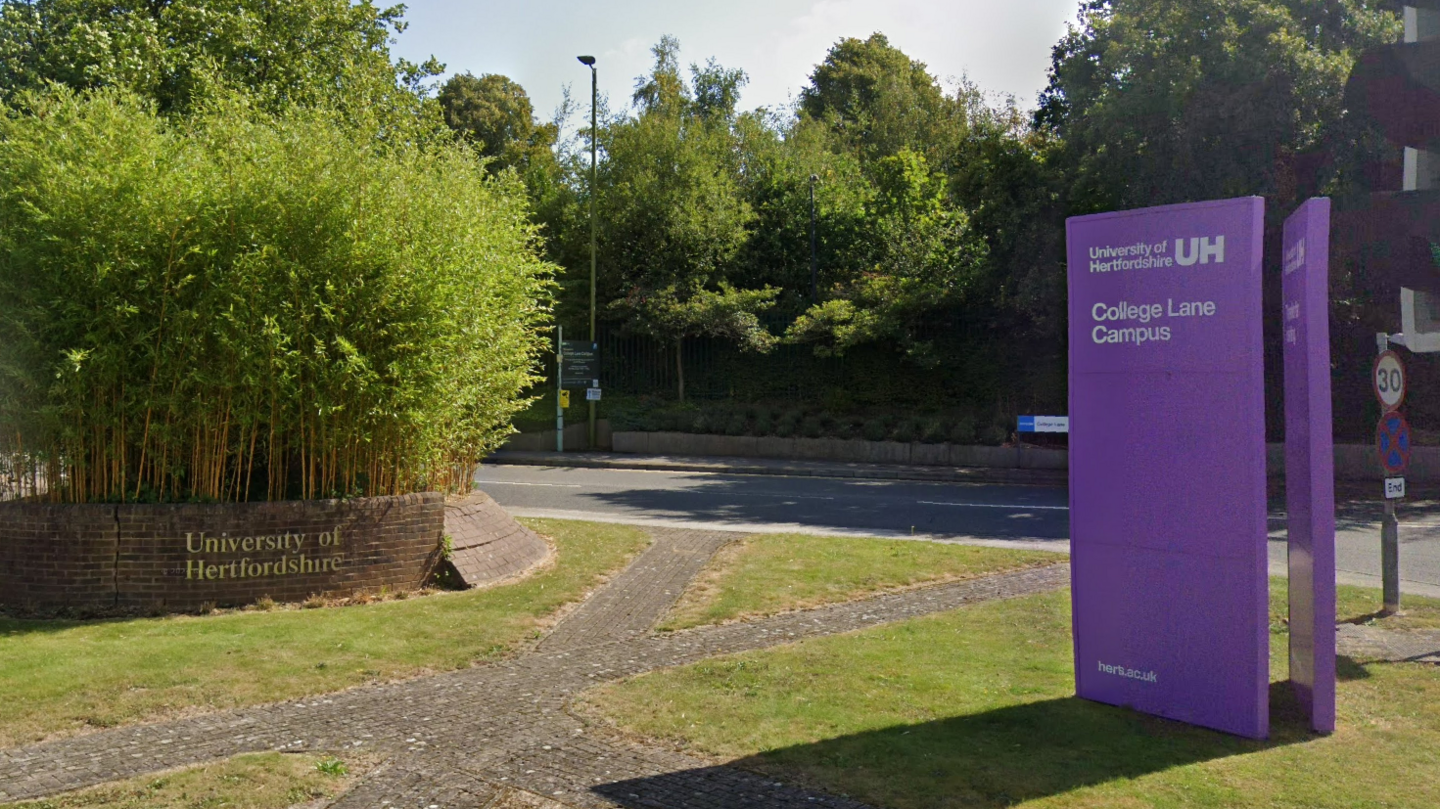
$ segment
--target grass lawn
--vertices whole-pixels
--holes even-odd
[[[1066,558],[1060,554],[902,540],[826,537],[798,534],[751,536],[726,546],[706,567],[661,624],[661,629],[673,630],[830,603],[914,585],[967,578],[1025,567],[1063,562]]]
[[[1341,585],[1337,589],[1337,616],[1340,622],[1367,624],[1396,629],[1440,629],[1440,599],[1430,599],[1407,595],[1401,595],[1401,614],[1381,618],[1378,614],[1384,603],[1379,589]],[[1282,616],[1286,610],[1283,597],[1277,606]],[[1280,580],[1278,585],[1272,580],[1272,590],[1277,586],[1281,587],[1283,593],[1284,581]],[[1277,608],[1272,591],[1272,610]]]
[[[348,788],[370,763],[307,755],[290,755],[273,752],[247,755],[160,775],[151,775],[37,801],[0,805],[1,809],[208,809],[212,807],[230,809],[286,809],[295,805],[336,796]]]
[[[559,608],[578,599],[648,545],[648,534],[634,527],[533,519],[526,524],[553,539],[558,552],[553,566],[515,583],[489,589],[338,608],[241,612],[218,615],[96,621],[0,620],[0,749],[58,734],[328,692],[372,681],[407,677],[430,671],[450,670],[500,656],[538,633]]]
[[[1257,743],[1073,698],[1068,591],[1033,597],[983,604],[883,627],[656,672],[586,693],[581,709],[630,733],[669,741],[690,751],[888,808],[981,807],[1431,807],[1440,805],[1440,667],[1342,660],[1338,731],[1330,737],[1312,736],[1301,723],[1287,683],[1272,687],[1272,740]],[[1272,590],[1272,677],[1287,677],[1283,579]],[[1353,619],[1375,611],[1379,592],[1342,587],[1340,616]],[[1440,618],[1440,602],[1408,598],[1410,624]]]

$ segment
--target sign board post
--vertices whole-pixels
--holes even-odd
[[[1335,575],[1334,471],[1328,309],[1330,199],[1309,199],[1285,222],[1283,237],[1282,298],[1287,534],[1290,681],[1313,729],[1324,734],[1334,731],[1336,678],[1335,633],[1336,594]],[[1389,388],[1388,375],[1381,382]]]
[[[557,334],[556,357],[557,364],[556,381],[557,398],[556,437],[556,452],[564,452],[564,413],[565,403],[563,395],[565,372],[565,342],[563,338],[563,326],[557,326]]]
[[[565,355],[565,364],[562,379],[562,387],[597,387],[598,375],[598,345],[589,341],[572,341],[563,341],[562,348]]]
[[[1070,509],[1076,686],[1078,696],[1254,738],[1265,738],[1269,729],[1269,653],[1261,263],[1263,243],[1263,199],[1253,197],[1072,218],[1067,221],[1069,316]]]
[[[1394,613],[1400,610],[1400,596],[1398,550],[1398,521],[1395,511],[1395,497],[1391,497],[1393,485],[1387,479],[1381,538],[1382,596],[1384,613]],[[1402,475],[1408,468],[1411,448],[1410,427],[1401,413],[1392,410],[1383,414],[1377,424],[1376,435],[1377,458],[1384,475]]]

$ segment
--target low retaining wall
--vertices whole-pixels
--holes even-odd
[[[376,589],[409,590],[425,585],[441,560],[446,511],[442,494],[424,493],[393,497],[231,504],[117,505],[0,503],[0,604],[24,609],[97,608],[191,610],[206,604],[231,605],[247,603],[266,596],[279,601],[298,601],[317,593],[341,593]]]
[[[519,574],[544,561],[549,552],[547,543],[532,531],[520,524],[484,492],[476,491],[470,495],[450,501],[446,508],[445,531],[451,542],[450,563],[466,585],[477,586]]]
[[[825,439],[731,436],[669,432],[626,432],[612,433],[613,451],[634,454],[740,457],[933,466],[1068,470],[1068,449],[1026,446],[999,447]],[[1379,480],[1375,450],[1371,445],[1341,444],[1335,446],[1335,477],[1342,480]],[[1440,447],[1414,447],[1407,479],[1414,482],[1440,482]],[[1272,477],[1284,474],[1284,444],[1267,444],[1267,470]]]
[[[891,442],[858,440],[730,436],[668,432],[616,432],[612,434],[613,451],[638,454],[745,457],[937,466],[1014,468],[1064,470],[1068,465],[1068,454],[1063,450],[1035,447],[1000,447]]]
[[[542,431],[516,434],[511,436],[500,449],[518,451],[554,451],[556,447],[556,429]],[[592,449],[589,445],[588,422],[583,420],[566,425],[564,445],[567,451],[584,451]],[[608,450],[612,445],[612,435],[609,420],[597,420],[596,433],[596,445],[593,449]]]

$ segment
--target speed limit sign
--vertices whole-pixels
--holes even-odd
[[[1388,350],[1378,355],[1372,370],[1372,381],[1377,399],[1382,406],[1384,413],[1396,410],[1404,400],[1406,383],[1404,369],[1399,357],[1395,352]]]

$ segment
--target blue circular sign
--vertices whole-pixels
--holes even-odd
[[[1397,412],[1390,412],[1381,417],[1376,429],[1376,448],[1381,465],[1387,473],[1402,473],[1408,467],[1411,451],[1410,428],[1403,416]]]

